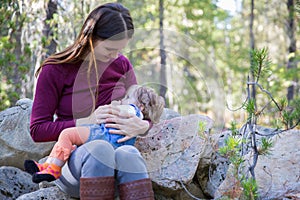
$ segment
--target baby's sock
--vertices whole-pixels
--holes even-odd
[[[36,161],[32,160],[25,160],[24,165],[24,167],[25,171],[32,175],[40,171],[42,171],[46,169],[49,164],[50,163],[37,163]]]
[[[49,164],[47,168],[41,171],[34,174],[33,173],[32,181],[36,183],[43,182],[41,181],[46,181],[50,182],[55,180],[59,178],[61,175],[61,167],[51,163],[52,164]]]

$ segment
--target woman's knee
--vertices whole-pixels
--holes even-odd
[[[97,161],[99,161],[104,164],[110,166],[114,167],[115,163],[115,151],[111,144],[108,143],[108,142],[101,140],[95,140],[82,145],[82,146],[85,150],[88,157],[91,157]]]
[[[115,156],[116,166],[117,170],[126,172],[143,173],[147,172],[146,165],[144,160],[142,156],[138,150],[133,146],[127,145],[125,145],[120,147],[115,150]]]
[[[125,146],[118,147],[115,151],[115,159],[116,161],[123,160],[129,160],[127,159],[132,160],[137,159],[142,156],[141,155],[137,148],[136,148],[133,146],[127,145],[123,145]]]

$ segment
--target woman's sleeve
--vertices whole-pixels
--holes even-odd
[[[126,75],[125,86],[127,90],[131,85],[133,85],[137,84],[137,81],[135,73],[132,65],[129,60],[125,57],[124,56],[123,66],[126,72]]]
[[[32,108],[30,123],[30,133],[32,137],[35,142],[41,142],[56,141],[61,131],[66,128],[75,126],[75,122],[73,119],[66,121],[58,121],[54,122],[54,115],[58,105],[61,95],[63,89],[64,81],[64,74],[59,71],[57,66],[47,65],[43,67],[37,81],[35,95]]]

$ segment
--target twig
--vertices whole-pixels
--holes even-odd
[[[274,103],[280,112],[281,110],[281,108],[280,107],[273,97],[270,92],[266,90],[259,84],[255,82],[247,82],[248,85],[257,85],[260,89],[262,91],[265,93],[271,98],[272,102],[274,102]]]
[[[256,133],[257,135],[264,136],[271,136],[278,135],[279,134],[287,131],[293,129],[300,124],[300,119],[299,119],[296,124],[295,124],[291,127],[287,129],[280,130],[276,130],[272,132],[269,134],[264,134],[257,132]]]
[[[264,109],[266,109],[268,105],[271,105],[269,104],[273,101],[269,101],[258,113],[255,114],[258,115],[264,111]]]
[[[255,123],[252,127],[251,125],[251,138],[252,146],[254,153],[253,161],[252,165],[249,166],[249,170],[254,180],[255,180],[255,174],[254,169],[257,163],[258,157],[258,152],[256,142],[255,131],[256,133],[256,125]]]
[[[180,182],[182,186],[189,196],[193,198],[194,199],[199,200],[203,200],[199,198],[190,193],[186,187],[185,187],[184,183],[180,180]]]
[[[235,109],[233,109],[229,108],[229,106],[227,102],[226,101],[226,106],[228,110],[234,112],[239,110],[244,107],[244,106],[248,100],[248,97],[247,97],[240,107],[239,107]]]

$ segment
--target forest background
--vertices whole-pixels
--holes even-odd
[[[298,0],[234,0],[236,10],[229,10],[222,8],[217,0],[118,0],[131,11],[136,29],[135,36],[123,52],[131,61],[135,69],[139,83],[151,85],[166,99],[167,106],[183,115],[201,113],[209,116],[215,120],[220,127],[233,120],[240,122],[245,121],[246,115],[243,110],[239,109],[247,97],[246,85],[251,62],[250,53],[253,49],[267,48],[270,62],[269,69],[261,84],[266,89],[276,98],[286,97],[289,101],[300,97],[299,72],[300,11],[300,4]],[[28,98],[33,99],[36,78],[33,74],[44,58],[67,47],[75,40],[88,13],[97,6],[108,1],[80,0],[0,0],[0,79],[0,111],[12,106],[21,98]],[[268,107],[262,120],[262,125],[271,125],[274,119],[272,107]],[[258,93],[256,102],[261,106],[268,105],[269,99]]]

